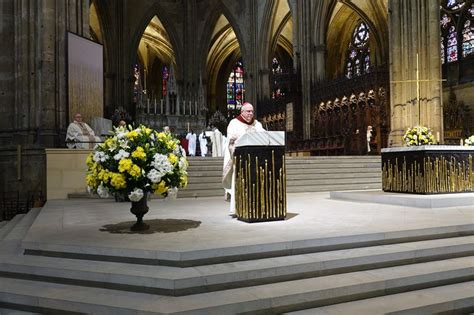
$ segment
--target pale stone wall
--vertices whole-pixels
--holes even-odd
[[[87,150],[53,149],[46,149],[46,157],[47,197],[46,195],[47,200],[63,199],[67,199],[69,193],[82,193],[86,192],[87,185],[85,180],[87,167],[86,164],[86,159],[91,150]]]

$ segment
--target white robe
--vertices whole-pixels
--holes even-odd
[[[207,140],[206,136],[204,132],[202,132],[199,136],[199,140],[200,146],[201,154],[202,158],[203,156],[204,158],[207,153]]]
[[[101,142],[100,137],[95,136],[94,130],[85,123],[74,121],[68,127],[66,137],[66,144],[68,148],[73,149],[93,149],[97,143]]]
[[[195,156],[196,148],[196,138],[197,138],[195,133],[188,133],[186,137],[186,138],[188,141],[188,154],[191,156]]]
[[[212,156],[215,157],[221,157],[225,154],[223,154],[222,141],[222,133],[216,128],[213,133],[211,140],[212,146]]]
[[[226,141],[227,145],[226,145],[224,157],[223,180],[223,185],[225,189],[230,189],[231,198],[230,203],[230,213],[233,214],[235,213],[235,165],[233,165],[233,156],[235,149],[235,143],[240,137],[246,133],[257,132],[261,132],[265,131],[261,123],[255,120],[252,125],[248,125],[240,121],[235,117],[229,124],[227,130],[227,137],[228,141]]]

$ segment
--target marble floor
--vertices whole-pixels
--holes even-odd
[[[361,202],[334,200],[329,198],[329,193],[308,193],[288,194],[288,218],[283,221],[256,223],[245,223],[228,215],[228,203],[222,198],[211,198],[160,200],[154,199],[148,202],[150,209],[144,219],[159,224],[175,223],[175,229],[156,229],[153,233],[143,234],[115,233],[112,227],[116,227],[120,224],[127,226],[133,223],[134,217],[130,212],[130,202],[117,203],[112,200],[86,199],[48,201],[23,240],[23,244],[25,248],[58,251],[71,251],[98,254],[129,255],[141,255],[145,257],[172,259],[187,253],[195,255],[215,255],[209,251],[231,250],[235,253],[250,251],[259,251],[258,246],[262,245],[286,248],[299,241],[320,240],[328,240],[336,238],[348,238],[367,237],[382,233],[408,233],[413,230],[474,224],[474,205],[431,209]]]

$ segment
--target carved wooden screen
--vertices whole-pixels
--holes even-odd
[[[297,150],[310,151],[314,155],[352,155],[379,154],[382,148],[387,147],[387,142],[390,126],[388,86],[388,72],[383,68],[353,79],[342,79],[318,85],[313,89],[312,98],[312,108],[311,139],[298,142]],[[372,137],[367,136],[369,125],[372,129]]]

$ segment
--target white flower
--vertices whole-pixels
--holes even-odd
[[[126,134],[129,132],[125,132],[125,130],[123,128],[123,127],[119,129],[117,129],[117,133],[116,136],[118,139],[122,139],[126,137]]]
[[[114,157],[115,160],[120,160],[124,158],[126,158],[130,156],[130,153],[125,151],[126,150],[120,149],[119,151]]]
[[[181,171],[186,171],[187,167],[187,162],[185,157],[181,157],[179,161],[179,169],[183,170]]]
[[[167,156],[162,154],[156,154],[154,155],[154,159],[151,163],[152,165],[159,173],[164,174],[168,173],[173,171],[173,167],[171,163],[169,161]]]
[[[155,169],[152,169],[147,175],[147,176],[153,183],[157,183],[161,181],[162,174]]]
[[[144,194],[142,189],[136,188],[135,188],[128,196],[131,201],[136,202],[140,201],[143,198]]]
[[[97,191],[98,195],[102,198],[106,198],[109,197],[109,191],[107,187],[103,186],[103,184],[102,184],[98,186]]]
[[[101,151],[96,151],[94,154],[93,158],[94,162],[98,163],[99,162],[104,162],[110,157],[103,152]]]

